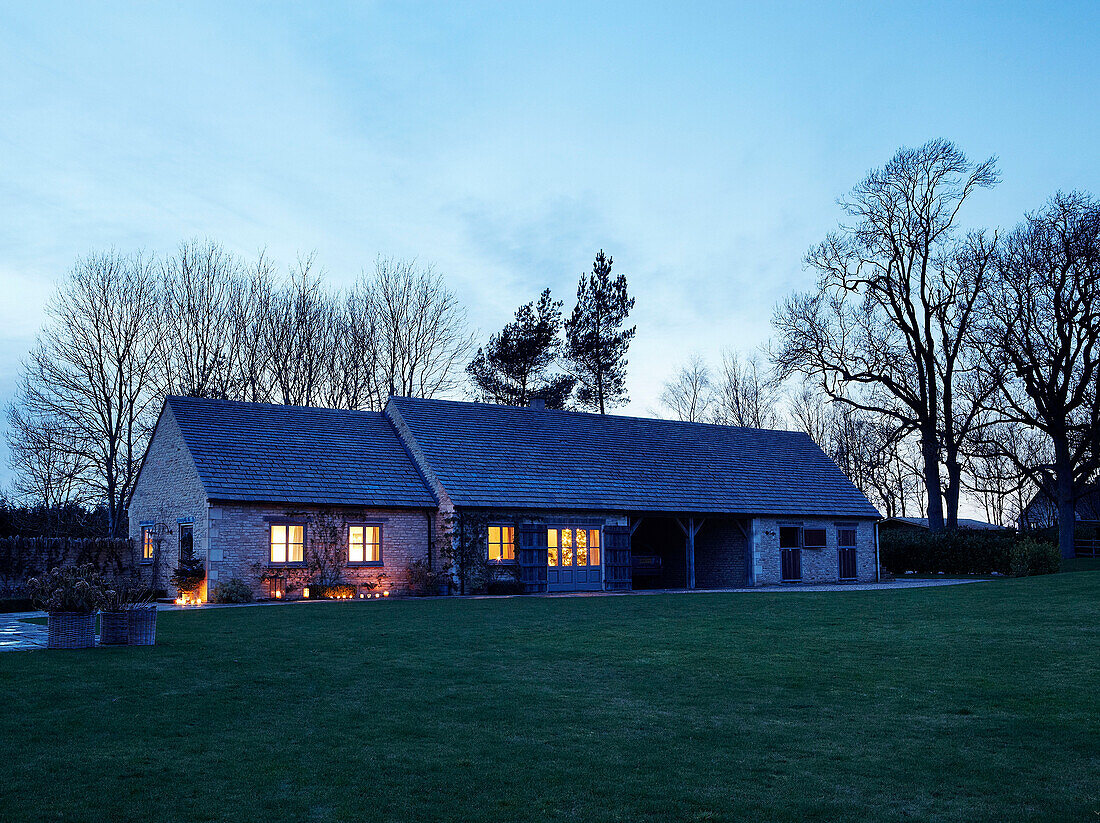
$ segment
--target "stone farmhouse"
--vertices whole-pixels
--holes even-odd
[[[171,397],[164,403],[128,512],[145,573],[163,588],[182,554],[205,559],[207,587],[235,578],[245,581],[257,597],[301,597],[320,569],[363,591],[407,593],[418,570],[454,567],[453,559],[476,557],[492,579],[512,580],[516,590],[529,593],[598,590],[722,588],[878,579],[876,510],[810,438],[801,433],[475,403],[393,397],[381,413]]]

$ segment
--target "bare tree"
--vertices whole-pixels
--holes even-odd
[[[383,372],[380,356],[382,351],[377,295],[369,282],[360,280],[344,297],[338,308],[335,338],[330,350],[332,360],[329,365],[328,404],[337,408],[380,410],[385,404],[388,394],[388,385],[382,382]]]
[[[468,329],[466,314],[454,293],[448,289],[442,277],[429,266],[421,266],[415,262],[379,258],[370,287],[374,309],[377,313],[377,333],[379,384],[385,387],[386,395],[411,396],[431,398],[454,390],[460,383],[463,370],[473,346],[473,338]]]
[[[778,382],[756,353],[743,359],[737,352],[725,351],[714,391],[711,418],[715,423],[762,428],[779,428],[782,424],[781,400],[782,394]]]
[[[13,404],[9,407],[7,441],[11,455],[10,466],[14,475],[13,489],[21,498],[43,506],[48,511],[60,508],[72,502],[81,502],[82,479],[87,466],[62,424],[53,418],[31,416],[23,409]]]
[[[233,354],[230,369],[230,398],[251,402],[272,402],[275,396],[271,364],[272,356],[271,348],[263,343],[271,333],[270,329],[275,293],[276,265],[265,253],[261,253],[254,263],[247,266],[242,284],[235,291],[227,322],[232,334],[231,350]]]
[[[698,422],[708,420],[713,400],[713,393],[709,370],[706,364],[699,355],[693,355],[686,364],[682,366],[674,377],[665,382],[660,398],[661,403],[681,421]]]
[[[313,273],[314,259],[310,256],[299,260],[284,287],[274,289],[260,327],[259,344],[264,347],[266,365],[270,370],[275,399],[284,404],[304,406],[319,405],[327,394],[338,315],[334,301],[323,287],[323,275]]]
[[[238,354],[236,346],[244,341],[237,338],[231,318],[243,299],[242,291],[245,286],[242,262],[216,242],[192,240],[180,245],[176,253],[165,260],[162,267],[163,300],[160,315],[160,330],[164,343],[161,349],[161,385],[164,393],[189,396],[227,398],[236,394],[233,364]]]
[[[902,429],[915,431],[920,439],[929,525],[934,532],[944,528],[941,463],[944,385],[953,379],[954,367],[945,356],[954,341],[968,336],[955,323],[972,321],[972,313],[956,308],[961,294],[967,292],[971,268],[951,265],[958,243],[954,232],[960,208],[976,189],[994,186],[998,179],[994,158],[974,166],[953,143],[938,138],[918,148],[902,148],[884,168],[872,171],[840,204],[855,222],[833,233],[807,254],[806,262],[820,273],[816,292],[790,297],[776,312],[775,323],[782,340],[774,358],[781,378],[798,372],[816,379],[824,392],[837,401],[896,419]],[[950,508],[948,525],[954,525],[958,508]]]
[[[1020,520],[1031,496],[1038,488],[1031,467],[1051,464],[1038,432],[1019,423],[997,419],[996,413],[987,413],[986,418],[996,422],[984,424],[981,435],[968,445],[965,460],[964,486],[969,495],[984,510],[986,520],[1004,526],[1013,525]]]
[[[67,453],[66,460],[83,468],[79,484],[88,495],[107,503],[109,535],[118,536],[124,532],[125,513],[159,402],[154,383],[159,341],[157,314],[160,298],[154,262],[144,255],[125,256],[114,252],[91,255],[79,261],[47,307],[47,322],[28,360],[16,403],[29,419],[41,421],[65,434],[57,442]]]
[[[906,434],[893,418],[862,410],[851,405],[841,403],[825,396],[811,384],[804,383],[789,401],[788,410],[793,427],[811,437],[857,487],[889,517],[905,516],[919,484],[919,472],[913,463]]]
[[[1076,496],[1100,468],[1095,447],[1100,430],[1100,397],[1096,386],[1100,378],[1100,203],[1080,193],[1057,194],[1043,210],[1031,215],[1006,239],[996,261],[997,277],[985,296],[981,334],[988,367],[994,375],[1003,375],[997,406],[1002,419],[1032,427],[1049,437],[1054,465],[1029,468],[1034,477],[1045,469],[1053,471],[1058,514],[1059,544],[1063,557],[1073,557]]]

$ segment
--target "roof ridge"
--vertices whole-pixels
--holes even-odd
[[[636,415],[602,414],[594,412],[560,409],[537,409],[527,406],[516,406],[509,404],[458,400],[447,398],[427,398],[394,395],[389,399],[396,401],[408,401],[420,403],[443,404],[505,410],[527,411],[539,414],[551,414],[569,416],[644,422],[728,430],[732,429],[759,432],[766,432],[810,438],[806,433],[798,430],[755,427],[699,421],[687,421],[658,417],[644,417]]]
[[[207,398],[170,394],[165,396],[165,402],[182,401],[186,403],[198,405],[214,405],[284,409],[290,409],[310,411],[335,412],[345,414],[360,414],[381,417],[383,412],[366,409],[348,409],[329,406],[305,405],[256,401],[245,401],[226,398]]]

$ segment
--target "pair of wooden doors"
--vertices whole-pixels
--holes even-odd
[[[572,527],[552,527],[547,530],[547,579],[549,591],[602,590],[602,551],[600,530],[596,528]]]

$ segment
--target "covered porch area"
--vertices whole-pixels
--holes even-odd
[[[752,517],[723,514],[680,514],[639,512],[631,514],[629,519],[631,554],[632,590],[671,589],[723,589],[752,585],[750,552],[752,525]]]

